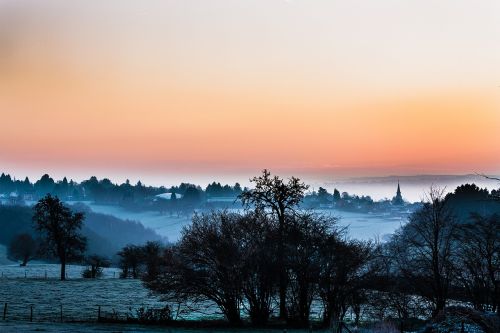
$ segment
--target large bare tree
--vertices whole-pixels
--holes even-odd
[[[287,284],[287,275],[285,270],[284,255],[284,234],[287,214],[292,214],[303,199],[305,192],[309,187],[298,178],[292,177],[285,181],[281,178],[277,176],[272,176],[268,170],[264,169],[262,175],[254,177],[250,181],[255,184],[255,188],[246,190],[239,196],[245,206],[250,207],[254,206],[258,209],[265,211],[269,211],[274,214],[278,221],[279,234],[278,247],[278,265],[280,270],[279,293],[279,315],[282,320],[287,318],[286,296]]]
[[[461,263],[462,267],[458,274],[476,309],[481,310],[485,310],[484,305],[490,305],[492,311],[496,311],[500,316],[500,215],[496,214],[485,216],[475,213],[471,215],[470,222],[462,226],[460,234],[458,235],[459,247],[459,252],[456,260]]]
[[[409,279],[419,294],[428,299],[433,305],[433,315],[439,313],[446,305],[453,276],[454,270],[453,260],[454,256],[454,241],[458,232],[457,223],[444,197],[444,190],[431,187],[423,207],[415,212],[410,216],[409,221],[393,238],[396,257],[400,271],[405,278]]]

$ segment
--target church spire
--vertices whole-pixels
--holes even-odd
[[[402,197],[399,180],[398,179],[398,183],[396,195],[392,200],[393,205],[400,205],[404,204],[404,201]]]

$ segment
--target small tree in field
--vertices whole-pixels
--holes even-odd
[[[8,249],[8,254],[11,258],[16,260],[20,260],[21,262],[20,266],[26,266],[28,262],[34,258],[36,254],[37,249],[37,245],[35,241],[31,235],[24,233],[25,234],[20,234],[15,237],[11,242]]]
[[[160,242],[149,241],[141,248],[145,269],[143,279],[147,281],[147,280],[155,278],[159,273],[160,268],[161,264],[161,257],[163,254],[164,248]]]
[[[86,238],[79,233],[84,219],[84,214],[80,212],[74,213],[57,198],[49,194],[38,201],[34,208],[33,220],[35,225],[35,229],[40,233],[41,243],[41,252],[57,257],[61,264],[61,269],[60,276],[61,280],[65,280],[66,276],[66,266],[67,262],[81,258],[86,248]]]
[[[87,268],[82,272],[82,276],[85,278],[89,278],[93,279],[102,277],[103,272],[103,268],[106,268],[110,266],[110,261],[107,259],[101,256],[97,255],[92,255],[85,258],[85,263],[87,264]]]
[[[120,258],[119,264],[122,271],[120,275],[121,278],[127,278],[131,277],[135,279],[139,278],[142,273],[142,263],[144,255],[143,250],[140,246],[130,244],[125,246],[122,250],[117,253]]]

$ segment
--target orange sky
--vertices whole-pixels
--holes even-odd
[[[128,172],[136,174],[201,173],[207,174],[252,173],[265,167],[269,169],[345,175],[500,172],[500,4],[497,0],[484,1],[480,8],[472,1],[457,0],[437,1],[324,1],[242,0],[198,1],[183,0],[134,2],[130,1],[12,1],[0,1],[0,164],[5,171],[32,170],[61,173]]]

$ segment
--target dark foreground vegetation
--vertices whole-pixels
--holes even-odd
[[[431,187],[426,199],[403,226],[385,243],[350,239],[334,217],[299,209],[308,187],[295,177],[286,181],[265,171],[253,180],[254,188],[241,191],[239,198],[246,209],[239,211],[218,210],[194,215],[191,225],[184,228],[181,239],[175,244],[168,245],[153,240],[143,245],[126,245],[118,253],[123,278],[140,278],[151,291],[162,296],[167,305],[162,309],[145,309],[130,321],[174,325],[176,308],[192,309],[217,308],[230,326],[275,327],[329,327],[335,332],[341,332],[348,318],[352,326],[357,327],[368,321],[382,323],[402,332],[420,329],[430,332],[442,331],[440,327],[447,327],[447,332],[465,331],[471,325],[485,332],[499,332],[500,302],[500,205],[496,192],[491,193],[474,185],[462,185],[446,196],[442,190]],[[57,199],[48,195],[40,200],[34,209],[33,219],[39,248],[57,258],[63,268],[66,261],[82,259],[88,242],[81,232],[85,214],[72,212]],[[100,270],[110,262],[98,256],[86,256],[88,277],[97,278]],[[20,257],[31,257],[21,252]]]
[[[448,332],[460,331],[460,326],[476,325],[486,332],[498,332],[500,311],[500,204],[489,192],[474,185],[464,185],[445,196],[442,190],[431,188],[421,208],[411,215],[408,222],[386,243],[366,242],[350,239],[334,218],[296,209],[307,187],[294,177],[286,182],[265,172],[255,179],[255,189],[242,192],[241,199],[249,208],[244,214],[221,210],[195,215],[191,225],[185,228],[181,239],[177,244],[166,247],[152,242],[143,247],[126,247],[120,252],[124,277],[140,277],[148,288],[161,295],[171,304],[215,304],[230,324],[235,326],[249,324],[256,326],[283,324],[306,328],[313,323],[340,332],[348,316],[355,327],[367,321],[387,322],[400,332],[413,331],[427,322],[427,332],[433,332],[443,325],[448,325]],[[311,317],[313,307],[321,309],[321,321]]]

